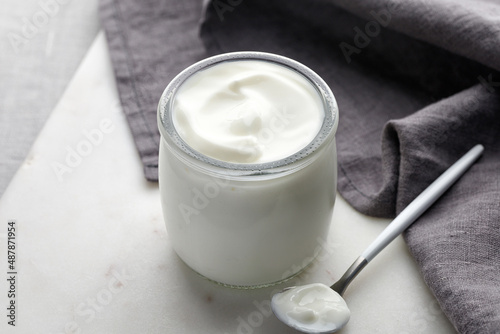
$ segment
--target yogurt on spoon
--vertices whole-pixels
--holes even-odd
[[[333,330],[336,331],[342,328],[350,319],[350,312],[344,299],[336,292],[326,285],[319,283],[308,284],[308,285],[293,287],[273,296],[272,303],[273,311],[278,318],[285,323],[298,330],[305,331],[309,333],[329,333]]]

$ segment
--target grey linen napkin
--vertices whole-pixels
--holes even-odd
[[[365,214],[381,217],[394,217],[443,171],[476,143],[482,143],[486,148],[483,156],[448,192],[405,233],[405,239],[422,272],[423,277],[456,329],[462,333],[500,333],[500,4],[486,1],[441,0],[437,1],[313,0],[289,1],[281,0],[215,0],[202,6],[200,1],[121,0],[101,0],[101,19],[107,35],[121,100],[144,165],[146,179],[157,180],[157,159],[159,135],[156,130],[156,108],[159,97],[167,83],[183,68],[208,55],[239,50],[256,50],[278,53],[295,59],[309,66],[326,80],[337,98],[340,111],[340,121],[337,137],[339,168],[339,192],[355,208]]]

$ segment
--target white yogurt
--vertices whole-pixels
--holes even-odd
[[[295,287],[275,295],[272,301],[273,310],[277,317],[287,324],[297,329],[311,333],[321,333],[335,331],[343,327],[350,320],[350,312],[343,298],[336,292],[324,284],[318,283]]]
[[[260,163],[274,161],[290,156],[302,149],[312,141],[322,126],[324,116],[323,102],[317,91],[305,77],[287,68],[272,63],[254,60],[221,63],[199,72],[184,82],[177,92],[173,107],[173,118],[175,127],[183,140],[193,148],[203,154],[223,161],[237,163]]]
[[[334,136],[338,120],[335,101],[327,86],[314,73],[303,66],[285,58],[262,53],[246,52],[222,55],[200,62],[182,72],[166,89],[159,104],[159,127],[162,135],[159,160],[159,180],[162,204],[166,226],[173,247],[182,260],[197,272],[208,278],[227,285],[253,287],[275,283],[294,275],[308,265],[323,247],[328,231],[334,205],[337,176],[336,153]],[[313,81],[300,73],[306,73]]]

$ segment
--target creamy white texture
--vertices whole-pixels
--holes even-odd
[[[322,99],[311,83],[302,75],[283,66],[264,61],[248,60],[223,62],[198,72],[186,80],[176,93],[173,108],[173,119],[176,130],[184,141],[190,146],[201,153],[219,160],[235,163],[261,163],[279,160],[292,155],[305,147],[314,139],[321,127],[324,116]]]
[[[193,269],[209,279],[232,286],[252,287],[272,284],[292,276],[307,266],[324,247],[333,211],[337,178],[335,138],[337,110],[322,101],[334,100],[330,92],[318,89],[300,72],[305,70],[297,65],[297,72],[279,64],[283,59],[276,56],[278,61],[256,60],[230,60],[198,70],[171,90],[167,86],[159,111],[169,113],[161,119],[172,119],[176,134],[159,123],[162,135],[159,158],[159,181],[164,217],[171,244],[181,259]],[[194,150],[198,158],[200,153],[226,162],[245,164],[270,162],[289,157],[298,161],[283,172],[264,166],[261,173],[238,175],[235,169],[218,167],[189,155],[178,140],[177,133]],[[294,154],[313,142],[323,125],[323,119],[330,119],[330,113],[334,114],[334,122],[306,155],[296,158]],[[194,70],[188,68],[181,76]]]
[[[208,175],[188,166],[174,155],[162,139],[160,146],[159,184],[165,221],[170,240],[178,255],[193,269],[204,276],[221,283],[238,286],[256,286],[277,282],[293,275],[306,266],[325,246],[334,205],[337,173],[335,142],[330,143],[310,165],[296,172],[275,178],[253,180],[244,178],[240,180],[226,179]]]
[[[343,298],[336,292],[324,284],[315,283],[307,285],[295,287],[278,294],[273,297],[273,310],[277,316],[284,322],[293,327],[300,330],[307,330],[312,333],[321,333],[341,329],[349,320],[350,316],[350,312]]]

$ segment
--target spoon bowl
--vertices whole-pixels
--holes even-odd
[[[328,286],[318,283],[296,287],[286,288],[281,292],[274,295],[271,302],[272,309],[278,319],[297,330],[308,333],[331,333],[340,330],[348,321],[350,317],[350,312],[343,298]],[[298,309],[286,307],[295,303],[290,303],[290,299],[298,298],[301,300],[297,303],[301,305]],[[311,291],[313,291],[315,296],[311,297]]]

